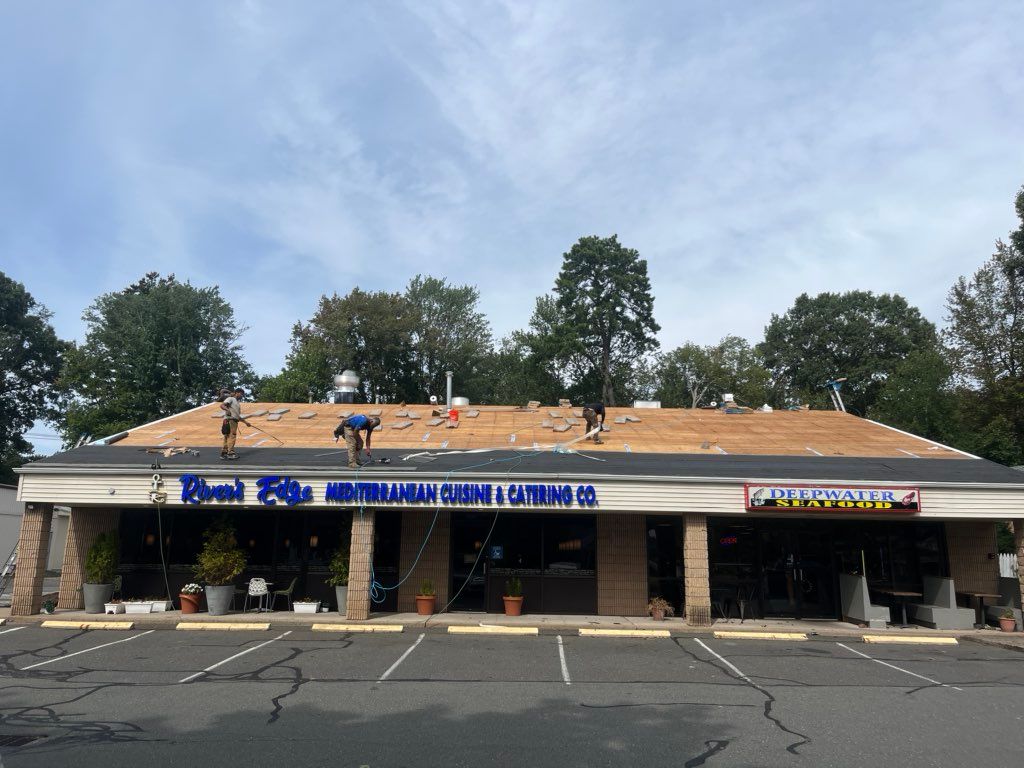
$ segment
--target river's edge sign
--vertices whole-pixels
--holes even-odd
[[[886,512],[916,513],[921,511],[920,489],[913,487],[793,485],[789,484],[768,485],[759,484],[744,484],[746,510],[754,511],[791,511]]]

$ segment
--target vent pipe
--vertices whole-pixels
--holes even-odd
[[[453,371],[446,371],[447,384],[446,391],[446,405],[449,410],[452,408],[453,384]]]
[[[356,389],[359,385],[360,381],[359,377],[353,370],[345,370],[342,374],[334,376],[333,382],[335,387],[334,397],[333,399],[335,403],[354,403]]]

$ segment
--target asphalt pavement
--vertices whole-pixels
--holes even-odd
[[[78,632],[33,626],[0,627],[0,760],[6,768],[70,766],[353,766],[810,766],[1015,764],[1024,749],[1024,653],[967,642],[954,646],[869,645],[850,639],[813,639],[809,641],[719,640],[703,636],[650,639],[580,637],[568,632],[531,637],[455,636],[440,632],[385,634],[315,633],[307,629],[260,632],[147,630]]]

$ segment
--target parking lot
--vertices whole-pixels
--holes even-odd
[[[303,629],[256,632],[202,631],[73,631],[0,626],[0,754],[4,766],[98,766],[190,764],[316,766],[545,766],[854,765],[883,761],[912,765],[1011,764],[1024,746],[1024,654],[968,642],[953,646],[871,646],[852,639],[807,641],[715,640],[706,635],[665,639],[600,638],[547,634],[532,637],[456,636],[437,631],[382,635],[318,633]]]

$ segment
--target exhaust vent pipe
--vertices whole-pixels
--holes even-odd
[[[446,391],[446,405],[449,410],[452,408],[453,387],[453,371],[446,371],[447,384]]]
[[[333,398],[333,402],[337,404],[343,404],[354,403],[355,393],[360,381],[359,377],[353,370],[346,370],[341,374],[335,375],[333,381],[335,389]]]

